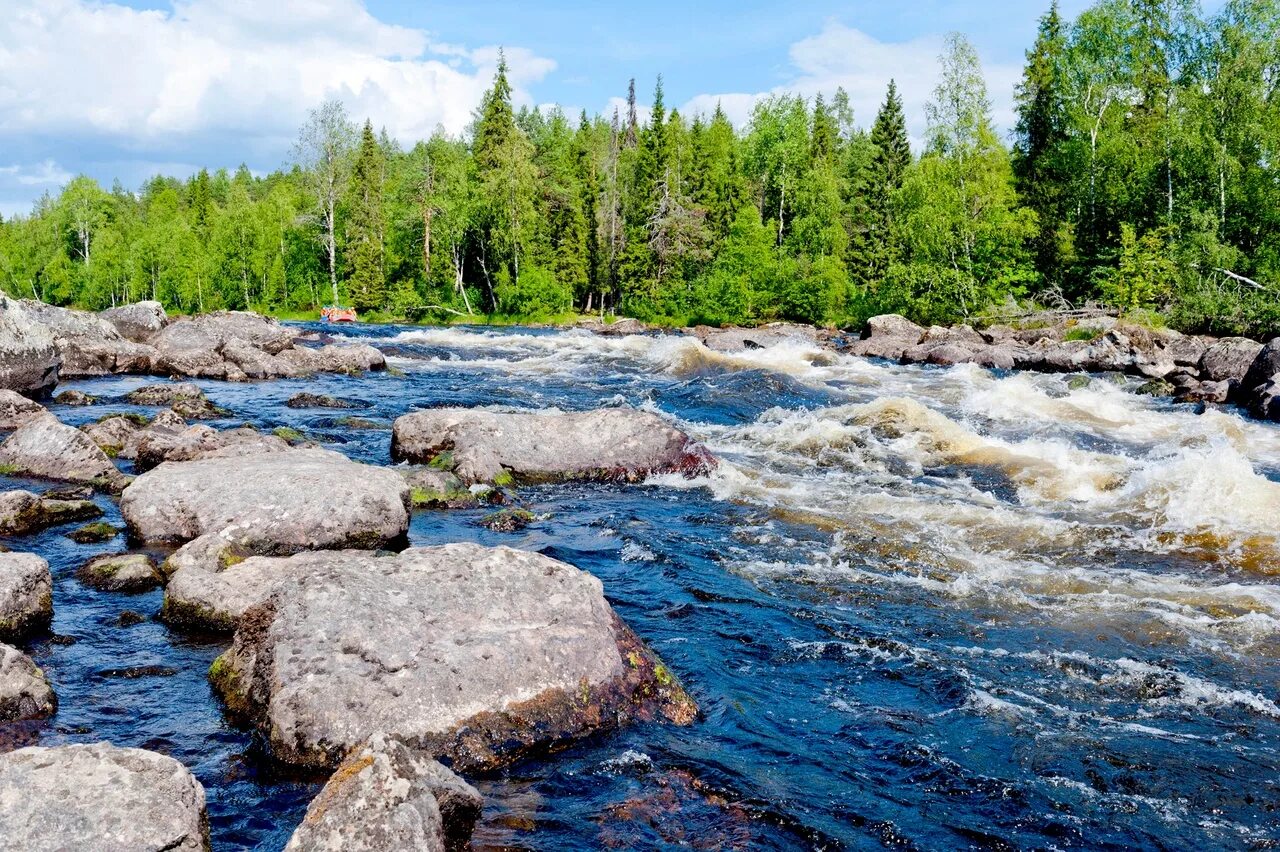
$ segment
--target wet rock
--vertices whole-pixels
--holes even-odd
[[[7,847],[32,852],[62,852],[69,849],[102,852],[200,852],[209,848],[205,793],[199,781],[177,760],[151,751],[102,744],[23,748],[0,756],[0,835]]]
[[[390,735],[464,770],[496,766],[528,749],[545,747],[632,719],[663,716],[678,723],[690,723],[698,711],[676,680],[611,611],[596,577],[539,554],[468,544],[450,544],[383,557],[355,554],[307,554],[311,569],[283,578],[265,602],[250,609],[239,622],[233,646],[211,666],[210,679],[230,710],[261,728],[277,757],[296,764],[333,766],[376,732]]]
[[[1244,338],[1222,338],[1207,348],[1200,362],[1200,372],[1203,379],[1209,381],[1233,381],[1238,383],[1243,380],[1263,347],[1255,341]]]
[[[153,427],[141,431],[136,440],[134,456],[138,471],[147,471],[166,461],[186,461],[214,458],[231,458],[265,453],[282,452],[290,449],[289,443],[274,435],[267,435],[247,427],[220,431],[204,425],[194,425],[179,429]]]
[[[356,403],[346,400],[339,399],[331,396],[303,392],[294,395],[287,401],[286,405],[291,408],[316,408],[339,409],[351,409],[359,407]]]
[[[717,462],[705,448],[652,413],[621,408],[569,413],[513,413],[457,408],[428,410],[399,417],[393,425],[392,458],[420,463],[431,462],[450,452],[453,471],[466,482],[502,483],[509,476],[531,481],[582,479],[637,481],[652,473],[679,472],[692,477],[714,468]]]
[[[603,322],[593,318],[589,320],[580,321],[577,325],[588,329],[603,336],[623,336],[648,333],[654,328],[639,320],[631,318],[616,318],[611,322]]]
[[[149,372],[154,362],[155,352],[151,347],[132,342],[121,335],[115,326],[93,313],[49,305],[27,300],[24,305],[34,318],[49,328],[62,359],[61,377],[100,376],[114,373]]]
[[[105,679],[135,679],[155,677],[170,677],[179,673],[177,668],[158,665],[144,665],[128,667],[103,669],[97,673],[97,677]]]
[[[337,453],[314,449],[305,449],[167,463],[139,476],[122,494],[121,511],[134,536],[145,541],[183,542],[234,526],[247,541],[277,553],[342,546],[376,547],[404,534],[408,526],[409,485],[395,471],[356,463]]]
[[[38,403],[11,390],[0,388],[0,429],[7,430],[16,429],[45,413],[46,409]]]
[[[405,478],[411,489],[411,500],[414,508],[467,508],[481,505],[481,496],[471,492],[457,475],[450,472],[428,467],[397,469]]]
[[[223,415],[227,413],[212,403],[199,386],[193,383],[158,383],[141,387],[126,395],[126,400],[132,404],[147,406],[169,406],[180,418],[195,419],[207,419]]]
[[[1253,416],[1260,419],[1268,419],[1280,421],[1280,338],[1275,338],[1266,344],[1258,353],[1240,383],[1239,390],[1239,403]]]
[[[123,337],[136,343],[148,344],[166,326],[169,320],[166,312],[161,303],[154,301],[143,301],[136,303],[100,311],[99,316],[113,325]]]
[[[48,563],[36,554],[8,552],[0,554],[0,641],[16,641],[48,627],[52,617],[52,581]]]
[[[78,390],[73,389],[61,392],[54,398],[54,402],[64,405],[73,406],[88,406],[96,404],[100,398]]]
[[[898,315],[875,316],[868,320],[862,339],[849,345],[845,350],[850,354],[867,357],[883,358],[896,361],[902,359],[906,352],[920,343],[924,336],[926,329]]]
[[[67,538],[77,543],[84,544],[100,543],[108,541],[116,537],[122,531],[108,523],[100,522],[85,525],[65,534]]]
[[[1087,375],[1073,375],[1067,381],[1067,390],[1079,390],[1084,389],[1090,386],[1092,382],[1091,377]]]
[[[1161,397],[1174,395],[1176,388],[1170,382],[1158,379],[1143,383],[1133,391],[1139,395]]]
[[[117,592],[142,592],[161,586],[162,578],[153,561],[144,554],[117,554],[99,556],[90,560],[77,571],[77,578],[85,585],[102,591]]]
[[[51,330],[28,311],[19,300],[13,300],[0,291],[0,388],[40,397],[47,396],[59,381],[62,360]]]
[[[286,852],[390,852],[394,850],[433,852],[465,849],[484,802],[476,790],[443,765],[382,734],[375,734],[370,741],[347,757],[309,807],[306,815],[286,847]]]
[[[720,352],[738,352],[762,349],[780,345],[815,345],[818,341],[818,330],[812,326],[784,323],[774,323],[754,328],[713,329],[702,327],[694,330],[695,334],[708,349]]]
[[[51,415],[45,414],[28,422],[10,435],[0,446],[0,468],[33,477],[63,481],[94,483],[109,488],[121,487],[125,478],[101,449],[84,433],[59,421]]]
[[[533,513],[523,509],[509,508],[492,513],[481,520],[480,525],[494,532],[513,533],[527,528],[537,518]]]
[[[13,647],[0,642],[0,723],[48,717],[54,714],[57,704],[56,695],[43,673],[30,657]]]
[[[1183,385],[1175,385],[1175,400],[1179,402],[1221,404],[1227,403],[1231,394],[1231,382],[1227,381],[1214,382],[1194,380]]]
[[[123,610],[116,619],[116,625],[125,628],[138,625],[146,622],[147,620],[145,616],[135,611],[129,610]]]
[[[289,362],[299,369],[311,372],[322,372],[355,374],[386,369],[385,356],[374,347],[364,344],[330,344],[316,349],[297,347],[280,354],[281,359]]]
[[[94,518],[102,514],[102,510],[90,501],[81,499],[53,499],[22,490],[11,490],[0,494],[0,535],[24,535],[56,525]]]

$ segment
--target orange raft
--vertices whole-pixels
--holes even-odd
[[[321,311],[321,318],[326,322],[336,323],[339,322],[356,322],[358,318],[355,308],[346,308],[334,306],[324,306]]]

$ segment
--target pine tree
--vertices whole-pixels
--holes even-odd
[[[895,82],[890,80],[885,101],[878,113],[870,135],[873,151],[870,160],[856,177],[852,203],[853,232],[848,255],[851,278],[865,288],[876,289],[884,279],[890,265],[901,257],[901,239],[895,228],[894,215],[895,196],[902,187],[905,174],[912,160],[902,103]]]
[[[1038,229],[1032,249],[1038,271],[1047,284],[1061,286],[1064,260],[1062,248],[1070,187],[1065,148],[1068,138],[1063,75],[1066,46],[1057,0],[1053,1],[1050,10],[1042,17],[1036,42],[1027,55],[1027,64],[1016,94],[1018,117],[1013,165],[1019,193],[1025,204],[1038,213]]]
[[[353,305],[362,310],[386,308],[387,298],[384,264],[384,208],[383,195],[384,167],[382,153],[370,122],[366,120],[351,175],[347,201],[347,217],[345,246],[349,270],[348,289]]]

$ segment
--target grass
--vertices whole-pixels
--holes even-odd
[[[1067,330],[1064,336],[1064,340],[1069,341],[1092,341],[1101,336],[1105,332],[1101,329],[1096,327],[1076,327]]]
[[[306,440],[305,435],[300,431],[292,427],[284,426],[274,428],[272,434],[281,439],[291,444],[295,444],[300,443]]]

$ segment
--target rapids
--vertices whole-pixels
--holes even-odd
[[[520,489],[517,497],[540,518],[520,534],[493,533],[477,525],[481,510],[417,513],[409,535],[415,545],[466,539],[538,550],[596,573],[619,614],[664,658],[703,707],[705,718],[690,728],[640,724],[475,781],[488,800],[476,848],[825,848],[1083,847],[1274,848],[1280,833],[1280,428],[1144,396],[1102,377],[1071,390],[1065,377],[887,365],[797,345],[722,355],[685,336],[601,337],[578,331],[447,329],[357,326],[337,331],[383,349],[394,373],[257,384],[199,383],[233,418],[214,425],[289,426],[362,462],[388,463],[391,420],[416,407],[451,405],[576,409],[629,404],[659,413],[709,446],[724,463],[707,478],[656,477],[643,486],[561,485]],[[5,543],[48,557],[55,575],[55,634],[78,639],[38,641],[32,651],[60,694],[56,719],[16,730],[18,742],[110,741],[168,752],[190,766],[207,789],[215,849],[282,848],[320,780],[285,773],[264,756],[254,737],[227,724],[203,677],[220,645],[169,631],[155,621],[120,628],[120,610],[156,613],[161,593],[130,597],[87,591],[72,576],[81,561],[127,545],[74,546],[56,530]],[[91,408],[52,407],[74,424],[132,408],[119,399],[143,379],[115,377],[66,384],[109,399]],[[350,412],[288,409],[285,400],[302,389],[363,402]],[[147,665],[176,668],[171,677],[108,678],[106,669]],[[5,477],[4,487],[49,487]]]

